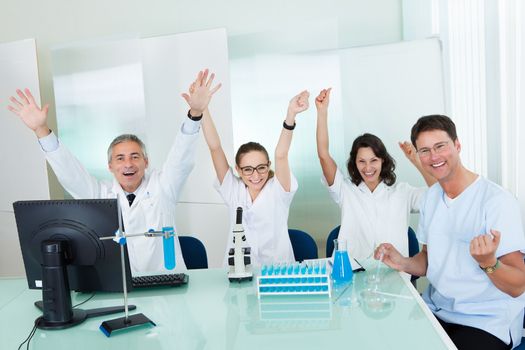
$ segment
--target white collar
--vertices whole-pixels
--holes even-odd
[[[359,185],[357,186],[361,192],[372,194],[379,193],[383,191],[383,189],[387,188],[387,187],[382,180],[379,183],[373,192],[371,191],[364,181],[361,181]]]

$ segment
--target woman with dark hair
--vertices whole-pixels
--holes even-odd
[[[329,152],[329,142],[327,121],[329,98],[331,89],[323,89],[315,100],[317,111],[317,145],[318,155],[324,175],[323,182],[327,187],[332,198],[341,208],[341,224],[339,238],[345,238],[348,242],[348,248],[350,255],[358,260],[363,260],[372,255],[376,245],[385,242],[391,243],[400,251],[408,257],[408,238],[409,214],[419,212],[419,202],[426,188],[415,188],[405,183],[396,183],[395,166],[395,161],[388,153],[383,143],[377,136],[367,133],[360,136],[354,140],[347,165],[350,178],[345,179]],[[434,178],[424,172],[414,149],[408,141],[399,144],[405,154],[421,173],[429,186],[436,182]]]
[[[309,93],[304,91],[291,99],[275,152],[275,173],[270,169],[271,163],[268,153],[263,146],[255,142],[251,142],[241,145],[235,157],[235,169],[238,175],[236,176],[228,163],[217,132],[209,112],[205,110],[202,124],[204,136],[209,147],[217,178],[216,188],[227,205],[232,229],[235,222],[237,207],[243,207],[243,225],[248,244],[251,248],[252,264],[258,265],[279,262],[288,262],[295,261],[287,227],[289,208],[298,187],[297,181],[289,169],[288,154],[292,138],[296,115],[308,108]],[[233,246],[233,235],[230,230],[227,251]]]

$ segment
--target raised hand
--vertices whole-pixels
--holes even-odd
[[[496,263],[496,256],[495,254],[500,242],[501,234],[499,231],[490,229],[490,233],[477,236],[472,239],[470,245],[470,254],[476,261],[480,266],[485,267],[494,266]]]
[[[399,146],[408,160],[414,164],[415,164],[419,163],[419,159],[417,156],[417,152],[414,146],[410,142],[406,141],[402,142],[398,142]]]
[[[7,109],[17,115],[27,127],[34,131],[38,138],[46,136],[50,133],[49,127],[47,125],[47,115],[49,106],[47,103],[42,109],[37,105],[29,89],[25,88],[24,92],[19,89],[15,90],[18,96],[18,100],[15,96],[10,97],[11,104],[7,106]]]
[[[315,102],[316,107],[319,113],[320,112],[327,112],[328,107],[329,103],[331,88],[327,88],[329,89],[324,89],[320,91],[319,95],[316,97]]]
[[[412,143],[407,141],[402,142],[398,142],[399,146],[405,155],[408,160],[416,167],[423,177],[426,183],[429,187],[438,181],[434,177],[424,169],[418,156],[415,148]]]
[[[308,100],[309,96],[309,92],[305,90],[293,97],[290,101],[288,108],[288,114],[292,114],[295,115],[306,110],[309,106],[309,102]]]
[[[220,83],[212,88],[212,84],[216,74],[212,73],[208,78],[209,72],[208,68],[203,71],[200,71],[197,76],[195,81],[190,85],[188,93],[183,93],[182,96],[186,101],[190,107],[190,114],[193,116],[197,116],[202,115],[203,111],[207,108],[210,101],[214,93],[221,87]]]

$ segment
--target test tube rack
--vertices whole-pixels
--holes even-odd
[[[262,265],[261,270],[261,274],[257,278],[257,293],[259,298],[265,295],[324,295],[331,296],[331,286],[329,274],[327,273],[326,262],[314,262],[309,264],[303,263],[299,264],[300,263],[285,263],[269,265]]]

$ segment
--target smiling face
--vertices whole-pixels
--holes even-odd
[[[236,169],[239,175],[251,193],[256,193],[260,192],[267,181],[269,177],[269,167],[270,163],[266,155],[260,151],[252,151],[245,153],[240,157],[239,164],[236,165]],[[259,167],[259,171],[255,170]]]
[[[356,157],[356,166],[362,179],[372,192],[377,186],[381,180],[380,177],[383,161],[382,159],[376,156],[371,147],[362,147],[358,149]]]
[[[139,144],[133,141],[126,141],[114,145],[111,154],[111,159],[108,165],[109,169],[113,174],[125,192],[134,192],[140,185],[148,165],[148,161],[145,157],[142,149]]]
[[[441,183],[446,182],[452,179],[460,165],[460,159],[459,155],[461,148],[459,140],[453,141],[445,131],[441,130],[432,130],[419,133],[416,140],[416,145],[421,163],[425,169]]]

